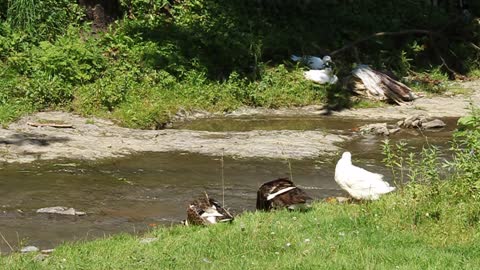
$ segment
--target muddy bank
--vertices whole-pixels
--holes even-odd
[[[94,159],[123,156],[138,152],[167,152],[171,151],[190,152],[211,155],[221,155],[242,157],[291,158],[297,159],[316,156],[331,153],[339,150],[336,145],[346,140],[347,136],[328,134],[323,131],[298,131],[290,130],[268,131],[259,130],[244,132],[214,132],[170,129],[164,130],[140,130],[124,128],[117,126],[110,121],[101,119],[88,119],[64,112],[43,112],[26,117],[4,129],[0,129],[0,161],[7,162],[27,162],[60,158],[77,159]],[[59,123],[71,125],[74,128],[58,128],[46,126],[34,127],[31,123]]]

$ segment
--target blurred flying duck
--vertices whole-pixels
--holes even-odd
[[[331,57],[327,55],[322,58],[314,56],[300,56],[292,55],[290,59],[296,62],[300,62],[305,64],[309,66],[310,69],[315,70],[320,70],[330,66],[332,62],[332,61]]]
[[[348,192],[352,197],[358,200],[377,200],[382,195],[394,191],[395,187],[390,186],[387,182],[383,180],[383,175],[370,172],[362,168],[353,165],[351,161],[351,152],[344,152],[341,159],[337,163],[335,171],[335,180],[341,188]]]
[[[205,194],[205,197],[197,199],[190,203],[187,209],[187,220],[183,221],[185,225],[207,225],[219,223],[224,222],[229,222],[233,221],[234,217],[225,209],[223,207],[219,202]]]
[[[295,186],[294,183],[287,178],[281,178],[264,183],[260,188],[257,193],[257,201],[256,206],[257,210],[262,210],[267,211],[274,209],[286,208],[290,210],[299,210],[306,209],[310,207],[309,203],[312,199],[301,189]]]

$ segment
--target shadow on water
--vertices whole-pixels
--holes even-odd
[[[185,217],[185,209],[191,200],[206,191],[218,200],[222,201],[221,167],[220,158],[195,154],[177,153],[146,153],[119,159],[106,160],[99,162],[61,161],[3,165],[0,169],[0,231],[12,246],[36,245],[41,248],[51,248],[65,241],[96,238],[120,232],[143,232],[154,226],[177,224]],[[247,210],[254,210],[257,188],[266,181],[290,175],[288,161],[280,159],[242,159],[224,158],[225,190],[225,205],[235,214]],[[292,119],[216,120],[210,119],[188,124],[182,128],[214,130],[293,129],[325,129],[348,133],[364,123],[353,123],[337,119],[327,121],[316,119]],[[304,188],[314,198],[320,199],[330,196],[345,195],[334,181],[335,158],[318,157],[314,159],[290,160],[295,183]],[[383,137],[359,136],[342,147],[353,153],[354,162],[368,169],[388,175],[388,171],[381,165],[380,143]],[[35,214],[36,209],[53,206],[66,206],[87,212],[86,216],[78,217]],[[413,130],[405,130],[390,138],[394,143],[404,139],[411,143],[413,151],[418,151],[426,142],[425,138],[417,134],[412,137]],[[448,147],[448,141],[451,136],[451,128],[426,134],[429,144]],[[0,252],[9,252],[8,244],[0,240]]]
[[[322,130],[337,133],[351,133],[352,130],[366,124],[374,123],[374,121],[361,119],[353,121],[350,119],[346,119],[338,117],[328,117],[318,116],[316,117],[254,117],[242,117],[228,118],[222,117],[196,120],[179,123],[175,123],[173,128],[178,129],[203,130],[216,132],[237,131],[268,130]]]

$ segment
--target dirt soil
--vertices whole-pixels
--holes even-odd
[[[69,159],[97,159],[123,156],[138,152],[160,152],[175,151],[199,153],[209,155],[225,155],[246,158],[252,157],[301,159],[333,154],[340,150],[339,145],[351,139],[351,136],[329,134],[323,131],[297,131],[293,130],[230,132],[214,132],[170,129],[162,130],[142,130],[122,128],[107,120],[94,118],[84,118],[67,112],[41,112],[23,118],[4,129],[0,129],[0,162],[31,162],[37,160],[43,160],[64,158]],[[471,89],[472,94],[447,97],[422,98],[403,106],[390,106],[382,108],[374,108],[347,110],[333,113],[331,117],[337,117],[357,119],[384,120],[401,119],[414,115],[424,115],[431,118],[452,117],[460,117],[467,114],[469,102],[480,106],[480,81],[464,82],[463,87]],[[319,106],[310,106],[301,108],[273,110],[244,108],[226,115],[225,117],[257,116],[304,116],[324,115],[326,111]],[[58,128],[42,125],[42,123],[65,123],[74,128]],[[39,123],[37,127],[30,124]]]

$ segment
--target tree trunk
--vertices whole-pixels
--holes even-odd
[[[78,4],[83,7],[85,7],[87,19],[93,22],[93,27],[94,31],[98,30],[102,30],[106,29],[107,25],[112,22],[121,15],[121,11],[120,4],[118,0],[78,0]]]

